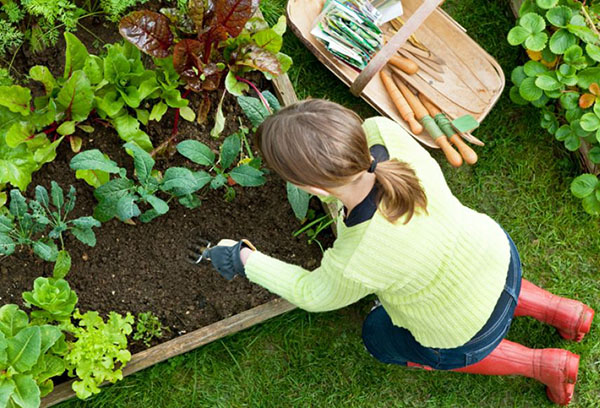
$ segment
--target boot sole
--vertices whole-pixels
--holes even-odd
[[[589,333],[593,319],[595,314],[594,310],[588,307],[589,306],[584,306],[585,310],[581,313],[576,333],[574,333],[558,330],[560,336],[568,340],[579,342],[584,338],[585,334]]]
[[[577,378],[579,363],[579,356],[572,353],[568,352],[567,356],[567,360],[564,367],[565,373],[565,382],[559,385],[560,388],[554,387],[552,388],[548,386],[546,388],[546,392],[549,399],[554,403],[565,406],[569,404],[572,399]]]

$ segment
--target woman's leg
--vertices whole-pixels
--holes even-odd
[[[589,333],[594,315],[594,310],[581,302],[574,300],[554,295],[526,280],[522,278],[521,285],[521,289],[514,316],[530,316],[536,319],[551,325],[557,328],[560,335],[564,338],[578,342],[582,340],[585,334]]]
[[[550,400],[557,404],[566,405],[570,402],[573,394],[577,377],[579,362],[579,356],[562,349],[531,349],[519,344],[504,339],[489,355],[482,360],[472,365],[452,370],[453,371],[477,374],[496,375],[520,375],[536,379],[547,386],[546,391]]]

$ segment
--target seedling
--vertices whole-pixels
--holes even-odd
[[[315,211],[311,209],[312,210],[308,210],[306,219],[310,222],[301,228],[294,232],[293,236],[297,237],[305,232],[308,238],[307,242],[310,246],[314,241],[318,245],[322,252],[324,252],[324,248],[318,239],[317,240],[319,234],[333,223],[334,221],[327,213],[317,218]]]
[[[158,317],[149,311],[150,312],[143,312],[138,314],[136,320],[137,321],[133,339],[137,341],[142,340],[145,346],[150,348],[151,341],[156,338],[157,340],[163,336],[163,327]]]
[[[34,253],[44,260],[53,262],[57,260],[57,267],[62,270],[57,272],[64,277],[70,266],[70,257],[66,251],[63,235],[67,231],[84,244],[93,247],[97,243],[93,227],[100,227],[100,222],[92,217],[86,216],[71,220],[68,219],[69,213],[75,208],[76,194],[75,188],[71,186],[65,198],[62,188],[52,180],[50,198],[47,190],[42,186],[35,187],[35,200],[26,200],[17,188],[10,191],[10,198],[9,213],[5,215],[0,215],[0,255],[11,255],[18,246],[28,246],[32,248]],[[60,242],[60,252],[57,246],[56,241]]]

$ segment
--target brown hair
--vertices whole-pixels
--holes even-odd
[[[256,133],[256,142],[267,164],[287,181],[300,186],[315,186],[326,190],[342,186],[354,181],[359,174],[369,169],[372,161],[361,119],[356,113],[338,104],[320,99],[313,99],[300,102],[286,107],[266,119],[259,127]],[[427,198],[414,171],[408,164],[393,159],[379,162],[374,171],[380,192],[380,209],[387,220],[393,223],[403,215],[408,214],[405,223],[409,222],[417,208],[427,209]]]

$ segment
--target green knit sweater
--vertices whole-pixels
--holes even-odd
[[[337,222],[338,235],[333,247],[325,252],[320,267],[311,272],[257,252],[251,255],[245,267],[248,279],[281,296],[299,307],[309,311],[327,311],[344,307],[371,293],[376,294],[395,325],[409,330],[420,344],[427,347],[450,348],[461,346],[473,337],[484,325],[490,316],[503,289],[510,260],[510,250],[507,237],[499,225],[489,217],[464,206],[451,192],[437,163],[411,136],[396,123],[386,118],[378,117],[366,120],[363,126],[367,135],[369,145],[384,144],[391,157],[407,163],[415,170],[428,199],[427,214],[418,211],[407,225],[401,217],[395,224],[389,222],[377,211],[372,219],[350,227],[345,226],[341,215]]]

